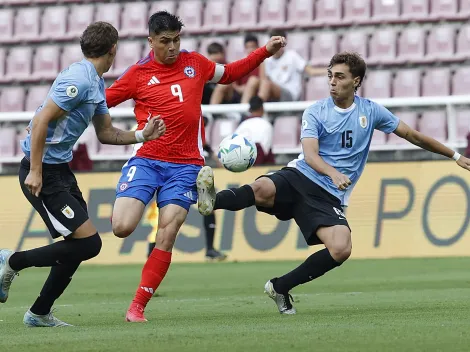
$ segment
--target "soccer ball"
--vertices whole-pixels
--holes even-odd
[[[220,161],[226,169],[232,172],[242,172],[247,170],[254,164],[257,157],[257,150],[256,145],[246,138],[237,134],[233,134],[223,139],[219,146],[218,157]]]

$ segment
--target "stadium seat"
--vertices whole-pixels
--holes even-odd
[[[341,0],[319,0],[316,2],[315,13],[315,24],[320,26],[324,25],[328,25],[332,26],[337,25],[342,25],[342,4]]]
[[[393,81],[393,88],[392,92],[394,97],[415,97],[420,96],[420,85],[421,71],[417,69],[404,69],[397,72],[395,77]]]
[[[468,67],[462,67],[457,69],[454,74],[452,80],[452,94],[455,95],[470,95],[470,67],[466,66]]]
[[[41,18],[41,32],[40,37],[42,40],[57,39],[61,39],[65,37],[67,25],[66,21],[67,17],[68,7],[64,6],[50,6],[45,8],[44,12]]]
[[[9,55],[7,59],[6,66],[6,73],[5,78],[9,81],[25,81],[30,80],[31,74],[32,51],[31,47],[15,47],[10,50]]]
[[[450,70],[447,68],[430,68],[425,70],[422,82],[422,96],[447,96],[451,95],[451,89]]]
[[[460,4],[459,11],[458,15],[460,19],[466,19],[470,18],[470,2],[466,0],[460,0]]]
[[[148,16],[147,18],[148,10],[148,3],[144,2],[133,2],[131,3],[125,3],[123,9],[121,16],[121,28],[119,32],[120,37],[133,36],[144,36],[148,35]]]
[[[456,53],[455,58],[458,59],[467,59],[470,55],[470,25],[460,26],[458,37],[457,35]]]
[[[13,41],[14,14],[13,9],[4,8],[0,10],[0,43],[8,43]]]
[[[204,12],[204,19],[203,30],[208,31],[208,32],[214,30],[221,32],[227,29],[229,25],[230,0],[207,0]]]
[[[68,30],[65,35],[65,37],[71,39],[80,37],[82,33],[90,23],[92,23],[94,19],[94,5],[73,5],[70,10],[67,22],[68,26]]]
[[[212,131],[210,138],[210,142],[212,149],[216,151],[221,141],[226,137],[234,132],[238,124],[233,120],[219,118],[214,120],[213,124]]]
[[[45,100],[50,89],[50,85],[42,85],[38,86],[34,86],[30,87],[25,102],[25,111],[35,112],[43,103]]]
[[[226,54],[227,62],[232,62],[243,58],[246,56],[244,46],[244,36],[233,36],[235,37],[230,37],[228,43],[226,50]]]
[[[402,12],[401,19],[404,21],[424,21],[429,20],[429,0],[405,0],[402,4]]]
[[[75,44],[69,44],[71,45],[64,46],[63,51],[61,55],[60,62],[60,68],[61,72],[63,70],[72,64],[72,63],[80,61],[83,59],[83,54],[82,54],[80,46]]]
[[[418,115],[416,112],[410,111],[401,111],[393,113],[398,117],[398,118],[409,126],[414,129],[418,129]],[[390,135],[389,133],[387,144],[395,145],[400,144],[405,144],[409,143],[409,142],[393,133],[391,133]]]
[[[55,45],[45,45],[37,47],[35,55],[33,61],[33,69],[31,78],[38,80],[42,79],[53,80],[57,75],[59,71],[59,46]]]
[[[321,66],[323,67],[328,64],[331,58],[337,53],[338,49],[338,40],[336,32],[322,32],[316,32],[314,35],[311,47],[310,62],[313,66]]]
[[[343,36],[340,41],[340,51],[351,51],[359,53],[365,60],[367,57],[367,36],[365,31],[356,30],[354,31],[347,31]]]
[[[265,29],[273,27],[277,27],[279,24],[283,25],[286,21],[287,15],[286,17],[287,1],[285,0],[262,0],[259,12],[260,16],[258,24],[258,29]]]
[[[33,3],[44,4],[50,3],[48,4],[57,3],[57,0],[30,0],[32,4]]]
[[[290,28],[297,27],[307,28],[315,26],[314,19],[314,0],[290,0],[288,8],[288,14],[287,21],[280,27]]]
[[[430,0],[430,18],[437,20],[448,20],[459,19],[458,10],[458,5],[457,0]]]
[[[470,109],[468,108],[458,108],[460,109],[456,109],[456,115],[457,135],[457,139],[460,143],[461,142],[467,141],[467,136],[470,130]]]
[[[104,21],[112,24],[119,32],[120,28],[120,23],[121,5],[118,3],[101,3],[97,4],[95,17],[95,21]]]
[[[98,141],[94,127],[90,125],[79,138],[77,142],[77,144],[85,144],[87,145],[87,149],[89,156],[96,155],[98,150],[99,141]]]
[[[156,1],[152,2],[151,9],[150,7],[149,17],[153,14],[160,11],[167,11],[170,13],[175,13],[176,11],[177,1],[175,0],[164,0],[160,1]]]
[[[344,2],[344,11],[343,24],[361,24],[370,22],[371,18],[371,5],[370,0],[348,0]]]
[[[199,45],[198,41],[196,38],[192,37],[184,37],[184,35],[181,39],[180,51],[181,50],[185,50],[189,52],[194,51],[198,51]]]
[[[395,62],[397,54],[397,44],[396,40],[397,35],[394,29],[390,28],[391,29],[381,29],[374,31],[370,40],[369,45],[369,56],[367,60],[368,64],[391,64]]]
[[[0,129],[0,157],[11,157],[15,156],[16,152],[16,129],[13,127],[7,127],[1,126]]]
[[[437,26],[432,29],[427,39],[427,51],[425,59],[429,62],[444,61],[456,61],[457,59],[455,56],[455,28],[448,26]]]
[[[5,5],[6,4],[19,5],[23,5],[30,4],[31,0],[4,0]]]
[[[16,140],[15,144],[16,156],[18,157],[22,157],[25,155],[24,154],[20,146],[21,142],[22,141],[27,138],[28,132],[26,129],[27,126],[23,126],[16,134]]]
[[[364,96],[368,98],[389,98],[392,96],[391,91],[392,80],[391,78],[392,76],[391,71],[383,70],[378,70],[376,71],[370,71],[367,75],[362,85],[364,88]]]
[[[310,57],[310,52],[311,52],[310,48],[311,40],[309,33],[301,32],[296,32],[288,34],[287,38],[289,49],[295,50],[301,57],[308,61]]]
[[[387,135],[383,132],[378,130],[374,130],[373,135],[371,141],[371,145],[382,145],[386,144]]]
[[[114,145],[98,143],[98,155],[123,155],[130,154],[126,151],[128,150],[127,145]],[[129,128],[126,123],[122,122],[113,122],[113,126],[122,130],[129,130]]]
[[[249,30],[257,28],[258,14],[258,0],[234,0],[234,4],[232,8],[231,17],[231,23],[229,27],[230,31],[238,31],[242,29]]]
[[[418,122],[418,130],[424,134],[432,137],[441,142],[445,142],[447,139],[447,125],[446,114],[445,110],[431,110],[423,113],[420,120]]]
[[[6,49],[0,47],[0,83],[4,82],[7,80],[5,79],[6,73]]]
[[[14,33],[14,38],[16,41],[31,40],[39,37],[40,11],[39,7],[32,7],[30,8],[20,8],[17,13],[15,18]]]
[[[281,117],[277,117],[274,122],[273,137],[273,142],[272,147],[273,151],[278,152],[284,149],[297,148],[300,144],[300,118],[297,116],[283,116]]]
[[[411,27],[403,30],[398,41],[398,51],[397,62],[401,63],[412,62],[424,62],[425,46],[425,33],[423,29],[419,27]]]
[[[391,23],[400,21],[400,0],[373,0],[372,8],[373,8],[371,21],[375,23],[384,23],[382,22]]]
[[[113,68],[111,72],[107,76],[116,78],[120,76],[129,66],[133,65],[139,61],[142,57],[142,45],[140,41],[124,41],[119,43],[119,48],[116,55]]]
[[[23,87],[15,86],[13,87],[8,87],[3,89],[0,98],[0,111],[5,112],[16,112],[23,111],[24,109],[25,91]]]
[[[189,33],[199,33],[203,32],[202,25],[202,2],[198,0],[183,0],[179,2],[179,6],[177,12],[178,16],[182,19],[184,24],[183,31]]]
[[[326,98],[329,96],[329,90],[328,81],[327,77],[323,76],[314,76],[309,78],[306,88],[306,100],[310,101],[314,101]]]

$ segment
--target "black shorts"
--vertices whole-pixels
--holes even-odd
[[[30,164],[27,158],[22,159],[19,172],[19,179],[22,190],[27,199],[40,215],[47,226],[50,233],[53,238],[57,238],[61,236],[65,237],[76,231],[80,226],[88,220],[87,205],[79,188],[75,177],[67,163],[59,164],[43,164],[42,179],[43,184],[39,197],[32,195],[25,185],[24,182],[30,170]]]
[[[273,208],[257,207],[258,210],[275,216],[280,220],[284,221],[294,219],[299,227],[308,245],[313,245],[322,243],[316,234],[317,230],[321,227],[327,227],[337,225],[344,225],[350,228],[343,211],[340,200],[312,181],[295,168],[287,167],[271,174],[260,176],[270,178],[274,183],[276,188],[276,192],[274,204]]]

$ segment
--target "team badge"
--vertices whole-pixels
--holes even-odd
[[[64,215],[66,217],[69,219],[73,219],[74,217],[74,211],[70,208],[71,207],[67,205],[61,209],[61,211]]]
[[[188,67],[185,67],[184,71],[185,75],[189,77],[190,78],[194,78],[196,73],[194,68],[190,66],[186,66]]]
[[[78,95],[79,91],[77,87],[75,86],[68,86],[66,89],[66,93],[68,97],[73,98],[74,98]]]
[[[302,120],[302,130],[306,130],[308,126],[308,124],[307,120]]]
[[[363,128],[366,128],[368,123],[367,118],[365,115],[363,115],[359,117],[360,126]]]
[[[126,190],[128,187],[128,183],[124,182],[125,183],[121,183],[119,187],[119,189],[121,192]]]

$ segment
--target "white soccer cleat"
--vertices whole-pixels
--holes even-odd
[[[213,212],[215,203],[216,195],[214,184],[214,176],[212,168],[208,166],[204,166],[199,172],[196,180],[198,195],[198,209],[200,214],[205,216],[209,215]]]
[[[74,326],[64,322],[60,320],[53,316],[53,310],[49,314],[43,315],[36,315],[29,310],[25,313],[23,321],[27,327],[59,327]]]
[[[296,314],[296,309],[292,306],[291,302],[292,296],[289,294],[280,294],[276,292],[273,286],[273,284],[270,279],[265,285],[264,291],[276,304],[281,314],[287,314],[291,315]]]
[[[11,284],[13,279],[19,274],[11,268],[8,263],[9,259],[14,252],[10,250],[6,249],[2,249],[0,252],[0,303],[4,303],[7,301]]]

